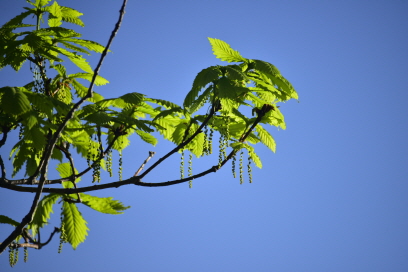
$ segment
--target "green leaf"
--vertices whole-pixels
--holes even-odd
[[[183,122],[179,124],[178,124],[175,129],[172,136],[172,141],[177,144],[181,144],[183,141],[184,140],[186,131],[188,124],[184,122]]]
[[[81,197],[82,203],[91,208],[99,212],[109,214],[123,214],[122,210],[123,211],[131,207],[129,206],[124,206],[121,202],[117,200],[113,200],[113,198],[111,197],[102,198],[81,193],[80,195]]]
[[[88,55],[90,55],[89,51],[87,51],[87,50],[77,46],[71,44],[67,42],[60,39],[58,39],[54,41],[62,44],[67,48],[73,51],[84,53]]]
[[[79,244],[85,241],[87,235],[88,227],[86,226],[87,222],[84,219],[74,203],[69,203],[64,201],[63,205],[63,209],[62,213],[63,217],[62,223],[64,224],[64,228],[67,242],[69,242],[72,246],[75,250]]]
[[[183,103],[184,107],[189,107],[195,102],[196,98],[203,87],[204,88],[208,84],[213,82],[217,80],[221,74],[220,70],[218,66],[211,66],[199,72],[194,80],[192,88],[188,94],[187,94]]]
[[[121,99],[125,102],[125,103],[134,105],[138,105],[142,103],[144,99],[144,95],[136,92],[132,92],[134,93],[128,93],[119,97]]]
[[[136,132],[140,137],[142,140],[148,143],[153,145],[154,147],[157,144],[158,140],[153,136],[149,133],[139,130],[136,130]]]
[[[68,78],[80,78],[88,80],[90,83],[93,77],[93,70],[92,73],[79,73],[68,75]],[[98,75],[95,80],[95,85],[100,86],[100,85],[104,85],[108,83],[109,83],[109,81],[102,77]]]
[[[33,146],[34,147],[38,150],[43,150],[41,149],[45,146],[46,140],[46,133],[44,129],[38,125],[36,125],[31,128],[31,129],[24,131],[24,140],[27,141],[31,141]]]
[[[176,104],[169,101],[164,100],[160,99],[149,98],[145,98],[145,101],[151,102],[162,106],[166,108],[166,109],[173,108],[178,108],[180,107]]]
[[[276,145],[275,141],[268,131],[263,128],[259,123],[256,127],[256,131],[258,135],[258,136],[262,143],[274,152],[276,152]]]
[[[8,113],[16,115],[20,115],[30,110],[31,108],[30,103],[27,97],[22,90],[24,90],[24,88],[20,87],[2,87],[4,88],[0,88],[0,94],[2,94],[0,102],[0,109],[5,112]]]
[[[34,5],[35,7],[40,8],[48,4],[48,2],[52,1],[50,0],[36,0],[35,4]],[[31,2],[29,1],[28,1],[29,3]]]
[[[153,120],[152,120],[153,122],[161,118],[163,118],[170,115],[173,116],[174,116],[175,113],[181,113],[183,112],[183,108],[182,110],[179,106],[179,108],[174,108],[166,110],[161,111],[158,115],[157,114]]]
[[[275,66],[270,63],[260,60],[253,59],[251,62],[255,63],[255,69],[263,73],[268,76],[268,77],[273,78],[278,75],[280,75],[280,71]]]
[[[84,23],[78,17],[84,14],[76,10],[68,7],[62,6],[60,6],[62,15],[62,20],[66,22],[72,23],[83,27],[84,25]]]
[[[242,57],[238,51],[234,50],[230,47],[230,45],[225,42],[218,39],[210,38],[208,38],[212,46],[212,49],[215,56],[223,61],[232,62],[244,62],[247,60],[246,59]]]
[[[251,159],[255,164],[258,168],[262,168],[262,164],[261,160],[257,154],[253,151],[251,151],[250,150],[249,155]]]
[[[103,125],[109,123],[112,119],[112,117],[107,114],[108,113],[102,111],[98,111],[89,115],[85,118],[83,118],[87,121],[91,123],[94,123],[98,125]]]
[[[87,61],[81,56],[80,55],[77,55],[73,56],[68,56],[69,59],[78,67],[84,71],[89,73],[93,74],[93,71],[91,67]]]
[[[128,139],[127,135],[123,135],[118,137],[117,141],[115,141],[112,147],[114,149],[119,151],[125,149],[130,143],[129,139]],[[112,141],[113,137],[111,134],[109,134],[108,141]]]
[[[71,176],[72,174],[72,170],[70,165],[71,164],[67,162],[65,163],[61,163],[57,165],[56,170],[58,171],[61,178],[67,178]]]
[[[102,53],[104,51],[105,47],[96,42],[88,40],[80,39],[66,39],[66,41],[72,42],[88,49],[98,53]]]
[[[67,178],[73,175],[72,170],[70,163],[66,162],[67,163],[61,163],[57,165],[56,170],[58,171],[61,178]],[[62,182],[63,187],[66,188],[72,188],[74,187],[71,181],[65,181],[67,182]],[[81,178],[77,178],[75,181],[75,182],[79,182]],[[78,173],[76,169],[75,170],[76,174]]]
[[[188,149],[197,157],[198,157],[202,156],[204,148],[204,142],[205,138],[204,133],[199,133],[187,146]],[[193,123],[191,127],[189,137],[190,137],[192,133],[193,133],[199,128],[198,124]]]
[[[61,75],[62,77],[66,77],[66,70],[65,66],[62,65],[62,64],[59,64],[55,65],[51,65],[50,67],[56,70],[60,76]]]
[[[26,11],[13,18],[6,23],[1,27],[0,31],[0,33],[2,29],[10,28],[14,28],[19,25],[22,24],[22,20],[23,20],[28,16],[33,13],[34,13],[34,10],[30,10]]]
[[[291,83],[282,76],[281,76],[274,78],[273,82],[277,85],[284,91],[287,96],[281,100],[285,101],[290,99],[291,98],[298,99],[298,95]]]
[[[20,223],[6,216],[2,215],[0,215],[0,223],[7,224],[14,226],[18,226],[19,224]]]
[[[48,24],[50,27],[56,27],[61,25],[62,24],[61,19],[62,21],[62,14],[61,9],[57,2],[55,0],[52,5],[46,8],[46,9],[49,13]]]
[[[33,235],[35,235],[38,231],[38,229],[43,227],[44,225],[48,224],[48,220],[50,219],[51,213],[53,213],[53,206],[56,202],[61,196],[62,195],[54,194],[49,194],[45,196],[42,199],[39,203],[35,212],[32,222],[30,223],[30,227],[33,231]]]
[[[240,81],[247,80],[247,79],[246,75],[242,72],[242,68],[238,65],[230,65],[222,67],[224,68],[227,73],[227,76],[229,79],[236,80]]]

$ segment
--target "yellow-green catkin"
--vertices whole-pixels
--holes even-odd
[[[22,125],[22,124],[17,125],[19,126],[19,139],[20,141],[23,137],[24,129]]]
[[[212,144],[214,131],[212,127],[210,127],[210,131],[208,139],[208,150],[209,154],[212,154]],[[211,120],[211,123],[213,123],[213,117]]]
[[[249,182],[252,183],[252,170],[251,161],[252,161],[250,156],[248,156],[248,163],[247,168],[248,170]]]
[[[241,151],[240,154],[239,166],[240,180],[240,184],[243,184],[244,181],[243,176],[243,151]]]
[[[14,255],[15,255],[14,253],[14,249],[10,247],[9,248],[9,263],[12,268],[15,264]]]
[[[184,149],[181,153],[180,168],[180,179],[183,179],[184,177]]]
[[[232,173],[234,178],[236,178],[236,156],[235,154],[232,158]]]
[[[66,241],[66,236],[64,223],[63,218],[63,209],[61,206],[61,213],[60,218],[61,222],[60,233],[60,240],[58,249],[58,253],[61,253],[62,251],[63,243],[67,242]]]
[[[119,154],[119,180],[122,181],[122,177],[123,169],[122,167],[123,163],[122,152],[120,149]]]
[[[220,133],[219,144],[219,164],[218,162],[219,167],[220,167],[223,160],[224,146],[224,135]]]
[[[192,153],[189,154],[188,169],[189,177],[193,175],[192,166],[192,161],[193,157]],[[191,179],[189,182],[189,188],[192,188],[192,184],[193,182]]]
[[[226,153],[229,143],[230,134],[229,127],[229,116],[226,116],[222,119],[224,119],[225,127],[224,145],[223,152],[223,159],[225,160],[227,156],[227,151]]]
[[[89,141],[87,152],[87,161],[88,167],[91,167],[92,151],[92,139],[90,136]]]
[[[205,126],[204,131],[204,140],[203,153],[204,155],[208,155],[210,154],[209,151],[209,141],[208,128],[209,127]]]
[[[19,256],[19,249],[18,247],[14,249],[14,262],[13,266],[17,264]]]
[[[24,262],[27,262],[28,260],[28,248],[26,247],[24,247]]]
[[[107,170],[109,173],[110,177],[114,176],[113,175],[112,168],[112,152],[110,149],[107,154],[107,158],[106,163]]]
[[[94,159],[93,168],[93,182],[98,182],[98,184],[101,180],[100,176],[100,172],[101,164],[99,160],[98,161],[95,155]]]

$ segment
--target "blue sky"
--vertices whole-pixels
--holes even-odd
[[[106,97],[116,97],[129,92],[141,92],[151,97],[165,99],[181,104],[195,76],[201,69],[221,63],[212,53],[207,37],[217,38],[225,41],[247,58],[260,59],[273,63],[298,91],[300,99],[279,105],[287,124],[286,131],[270,129],[277,143],[276,154],[262,147],[258,151],[265,167],[253,170],[254,182],[240,185],[238,180],[232,178],[230,166],[195,181],[192,190],[185,184],[161,188],[144,188],[129,186],[93,194],[114,197],[133,207],[123,214],[114,216],[99,214],[84,206],[80,208],[90,228],[88,239],[74,251],[66,245],[62,254],[57,254],[58,240],[39,251],[30,250],[28,263],[19,262],[12,271],[38,270],[47,267],[61,271],[355,271],[408,271],[408,180],[407,153],[408,49],[408,1],[221,1],[153,1],[129,1],[124,21],[100,74],[112,83],[96,90]],[[58,3],[84,12],[85,29],[80,30],[84,37],[105,44],[118,17],[120,1],[94,1],[62,0]],[[174,146],[162,140],[156,147],[147,146],[133,138],[131,146],[124,153],[124,177],[131,176],[146,157],[149,150],[157,151],[157,160]],[[21,221],[34,196],[0,189],[0,212]],[[179,177],[179,156],[177,155],[146,178],[150,182],[171,180]],[[1,86],[20,86],[31,79],[27,64],[19,74],[7,68],[0,72]],[[0,11],[1,24],[20,13],[26,1],[7,1]],[[194,160],[194,166],[197,170],[214,164],[214,160]],[[7,253],[0,256],[0,268],[9,271]],[[58,223],[59,211],[55,209],[50,229]],[[2,224],[0,231],[2,238],[12,230]],[[98,59],[96,55],[90,59],[94,66]]]

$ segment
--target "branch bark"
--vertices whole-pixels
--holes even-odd
[[[71,188],[44,188],[43,191],[49,193],[66,194],[70,194],[81,193],[112,188],[117,188],[126,185],[133,184],[138,186],[147,187],[161,187],[173,185],[182,183],[187,182],[194,179],[202,177],[210,173],[216,172],[222,167],[236,154],[238,150],[232,150],[226,158],[219,164],[215,165],[204,171],[195,175],[186,178],[163,182],[155,183],[144,182],[140,179],[147,173],[145,172],[140,176],[134,176],[128,179],[121,181],[78,188],[77,189]],[[238,142],[244,142],[246,139],[255,128],[262,118],[268,111],[274,109],[269,107],[271,105],[265,105],[258,113],[258,115],[254,122],[245,134],[244,133]],[[17,191],[24,192],[34,192],[35,188],[31,188],[18,186],[5,183],[1,184],[0,182],[0,187],[2,187]],[[161,158],[161,161],[156,162],[151,168],[156,165],[156,166],[162,161],[181,148],[180,145],[174,149]],[[191,136],[197,135],[202,127],[200,127],[197,132]]]

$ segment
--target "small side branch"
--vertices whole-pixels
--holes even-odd
[[[6,178],[6,171],[3,160],[2,159],[1,154],[0,156],[0,162],[1,174],[1,178],[4,179]]]
[[[155,154],[155,152],[151,151],[149,151],[149,155],[148,157],[139,168],[135,173],[134,176],[136,176],[142,171],[144,167],[147,163]]]
[[[141,179],[145,176],[152,170],[162,162],[173,154],[177,152],[191,142],[202,130],[207,124],[213,116],[215,113],[216,109],[214,103],[211,108],[210,112],[207,117],[202,123],[201,125],[194,134],[185,141],[172,150],[162,157],[155,163],[144,172],[140,177]]]
[[[24,247],[29,248],[40,249],[48,244],[52,239],[55,234],[55,233],[60,232],[60,229],[56,227],[55,227],[49,238],[45,243],[35,242],[31,237],[29,238],[26,237],[24,233],[23,236],[25,243],[17,243],[13,242],[9,244],[10,248],[14,249]]]
[[[57,148],[63,152],[68,160],[69,160],[72,174],[69,178],[75,189],[77,189],[77,186],[75,180],[76,180],[75,173],[75,168],[73,159],[69,151],[68,152],[69,146],[69,144],[67,144],[63,147],[60,147],[56,145]],[[77,200],[75,200],[75,203],[81,203],[82,201],[79,193],[77,193]],[[72,201],[71,199],[70,201]]]
[[[112,140],[112,141],[105,150],[93,164],[81,172],[77,174],[75,174],[75,177],[70,176],[72,177],[62,178],[53,180],[47,180],[43,183],[46,184],[61,184],[62,182],[71,181],[72,178],[76,179],[82,176],[88,172],[92,169],[93,169],[94,165],[104,158],[107,153],[111,150],[113,145],[116,141],[120,135],[118,133]],[[11,185],[19,185],[17,184],[26,185],[36,185],[40,182],[34,178],[31,183],[30,179],[9,180],[3,177],[0,181],[0,187],[7,188],[9,187],[7,187],[1,186],[7,183]]]

